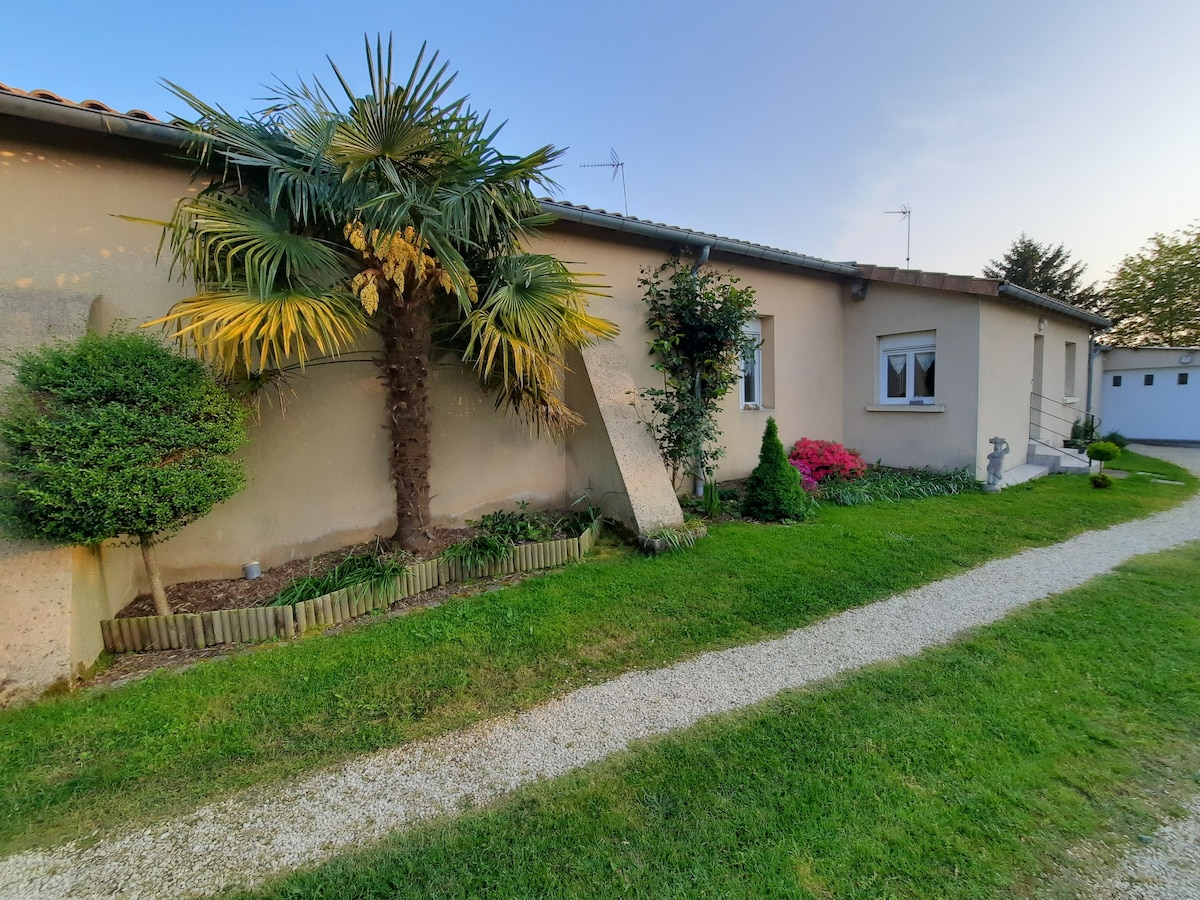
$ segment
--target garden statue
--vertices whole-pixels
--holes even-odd
[[[1002,480],[1002,470],[1004,458],[1009,452],[1009,443],[1001,437],[992,437],[989,442],[993,445],[994,449],[988,456],[986,489],[990,491],[999,491]]]

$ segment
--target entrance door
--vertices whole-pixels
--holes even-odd
[[[1042,335],[1034,335],[1033,368],[1031,385],[1030,422],[1030,439],[1042,439],[1043,374],[1044,370],[1044,339]]]

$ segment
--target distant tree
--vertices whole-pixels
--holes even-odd
[[[1094,284],[1084,285],[1081,280],[1087,265],[1081,262],[1072,262],[1070,253],[1061,243],[1057,246],[1038,243],[1022,233],[999,260],[993,259],[983,270],[984,277],[999,279],[1082,308],[1093,310],[1099,305],[1100,295]]]
[[[180,356],[144,334],[122,334],[106,337],[90,334],[73,343],[49,346],[21,355],[16,366],[16,379],[0,403],[0,444],[6,452],[0,464],[0,525],[12,536],[77,546],[120,537],[135,538],[140,545],[158,615],[170,615],[154,545],[166,534],[206,514],[214,505],[240,491],[245,481],[241,463],[227,456],[245,442],[244,408],[217,384],[198,361]]]
[[[1115,322],[1107,337],[1111,342],[1129,346],[1148,345],[1189,346],[1200,342],[1200,229],[1194,226],[1171,235],[1155,234],[1141,252],[1125,258],[1106,288],[1103,313]]]

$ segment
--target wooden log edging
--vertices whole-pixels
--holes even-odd
[[[391,607],[394,602],[438,587],[480,577],[527,572],[560,566],[587,555],[595,545],[596,532],[588,528],[579,537],[515,546],[502,561],[471,567],[452,561],[434,559],[406,566],[401,575],[381,585],[361,584],[292,605],[211,611],[202,613],[110,619],[99,622],[105,648],[110,653],[144,652],[172,649],[203,649],[219,645],[261,643],[276,640],[289,640]]]

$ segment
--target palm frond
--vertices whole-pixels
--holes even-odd
[[[543,255],[523,254],[497,260],[491,286],[463,324],[467,335],[465,359],[473,364],[485,388],[496,391],[502,403],[506,403],[524,417],[553,431],[567,423],[566,409],[557,398],[568,349],[617,335],[616,325],[586,312],[585,296],[598,294],[599,285],[586,284],[555,258]]]
[[[181,200],[177,205],[169,227],[174,256],[172,266],[202,285],[225,289],[241,284],[264,299],[284,285],[325,286],[346,278],[349,271],[348,262],[339,250],[329,243],[311,235],[293,230],[288,216],[281,211],[270,211],[250,197],[226,193],[218,190]]]
[[[252,373],[274,368],[283,368],[293,360],[302,367],[316,349],[318,355],[335,356],[368,329],[359,301],[349,292],[316,293],[299,290],[280,291],[264,298],[244,290],[206,291],[176,303],[165,317],[146,323],[143,327],[164,326],[185,350],[190,350],[225,374],[235,373],[243,368]]]

